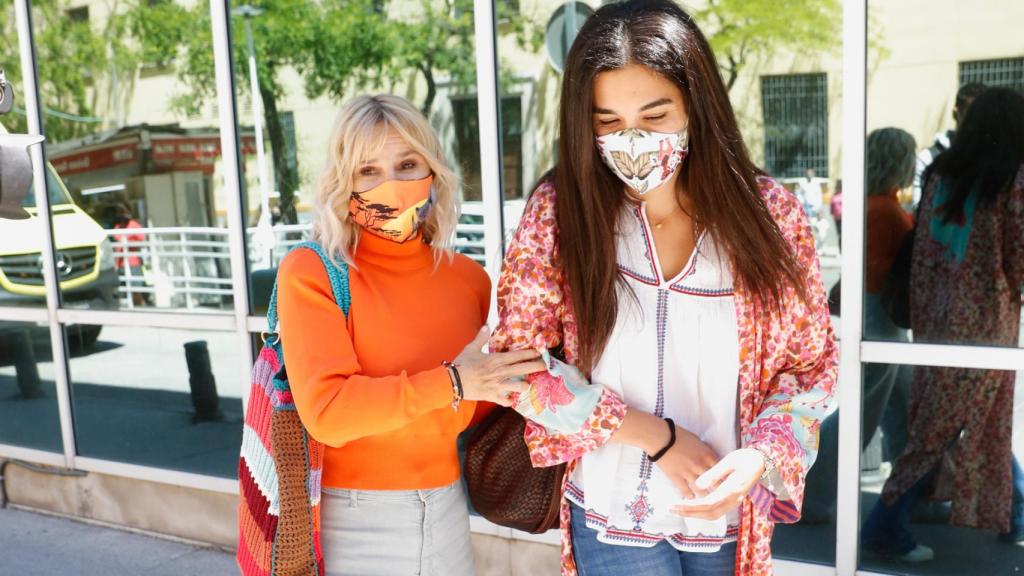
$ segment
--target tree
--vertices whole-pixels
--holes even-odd
[[[263,106],[263,117],[270,144],[275,177],[274,187],[280,192],[282,220],[291,223],[297,221],[293,195],[299,186],[297,168],[288,164],[286,135],[278,104],[286,94],[278,75],[289,66],[303,75],[307,94],[314,97],[327,90],[343,92],[343,86],[364,85],[390,56],[389,41],[376,16],[372,0],[261,0],[252,4],[263,11],[250,19],[257,71],[259,96]],[[166,9],[161,13],[140,2],[133,12],[138,36],[145,39],[151,59],[160,58],[165,62],[175,62],[177,75],[189,88],[189,92],[175,100],[174,106],[186,112],[195,113],[203,103],[217,96],[208,5],[199,2],[190,10],[175,4],[161,4]],[[232,49],[235,81],[240,98],[249,97],[248,61],[249,57],[244,16],[232,16]]]
[[[117,11],[97,29],[89,20],[77,20],[68,16],[69,4],[62,0],[42,0],[31,3],[36,54],[39,68],[38,90],[43,111],[44,132],[49,142],[58,142],[95,132],[98,126],[105,128],[117,125],[119,119],[110,117],[95,117],[93,112],[99,109],[102,95],[113,101],[130,86],[140,59],[139,51],[129,43],[114,41],[127,35],[128,20]],[[20,93],[22,74],[13,3],[0,12],[3,38],[0,42],[0,64],[15,87],[17,108],[1,120],[11,132],[26,132],[27,128],[24,106],[25,96]]]
[[[281,196],[283,221],[296,222],[292,193],[298,188],[298,175],[287,163],[285,139],[277,104],[285,93],[278,74],[286,67],[294,68],[302,77],[307,98],[326,96],[342,102],[353,90],[401,83],[421,74],[427,91],[420,108],[428,115],[438,94],[439,77],[443,77],[456,94],[475,86],[473,0],[416,0],[389,3],[381,0],[260,0],[252,2],[264,12],[251,20],[265,122],[272,149],[276,186]],[[178,66],[179,74],[192,91],[177,103],[185,109],[215,95],[208,10],[200,3],[185,19],[153,14],[140,4],[140,20],[148,24],[138,32],[152,45],[154,54],[175,54],[181,42],[187,46]],[[232,17],[233,51],[236,86],[247,86],[248,55],[242,17]],[[519,19],[512,28],[518,42],[538,45],[542,37],[539,28]],[[509,8],[499,3],[499,13]],[[408,9],[418,5],[419,12]]]
[[[727,88],[731,90],[745,66],[761,57],[780,50],[788,50],[800,54],[830,52],[835,50],[841,27],[841,8],[839,0],[788,0],[781,2],[774,0],[707,0],[707,5],[693,14],[708,38],[725,76]]]
[[[417,70],[425,81],[427,90],[421,110],[427,115],[431,109],[437,93],[437,74],[445,74],[458,92],[475,84],[475,48],[472,0],[443,0],[439,2],[428,0],[419,0],[421,18],[412,21],[395,23],[393,33],[396,38],[396,56],[393,72],[411,69]]]

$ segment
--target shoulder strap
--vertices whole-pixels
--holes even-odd
[[[331,285],[335,301],[344,314],[348,316],[351,303],[351,298],[349,288],[349,272],[347,264],[343,261],[339,261],[339,267],[334,264],[320,245],[311,241],[304,241],[294,246],[291,250],[304,249],[313,249],[320,258],[327,272]],[[267,316],[268,324],[268,332],[276,333],[278,323],[277,306],[277,280],[276,277],[268,308]]]

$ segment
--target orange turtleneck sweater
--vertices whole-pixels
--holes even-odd
[[[433,250],[417,238],[400,244],[363,232],[354,256],[356,266],[349,269],[351,308],[347,320],[334,301],[328,277],[318,256],[310,250],[298,250],[285,257],[278,272],[279,329],[290,383],[301,420],[314,438],[326,444],[322,483],[327,487],[381,490],[426,489],[450,484],[460,477],[455,438],[472,422],[477,403],[464,400],[456,414],[451,407],[453,393],[448,371],[441,364],[456,357],[486,322],[489,307],[490,281],[482,266],[457,253],[452,261],[444,256],[435,270]]]

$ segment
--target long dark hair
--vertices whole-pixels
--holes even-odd
[[[554,172],[560,258],[572,298],[580,344],[578,366],[590,371],[609,338],[617,316],[616,285],[623,280],[617,269],[615,239],[617,219],[626,200],[622,182],[601,162],[595,147],[593,124],[593,82],[599,73],[633,64],[643,65],[676,84],[681,90],[689,116],[690,152],[679,173],[695,208],[694,219],[726,250],[739,283],[768,309],[778,309],[786,282],[795,287],[800,297],[805,297],[804,273],[762,199],[756,179],[761,173],[751,160],[743,142],[727,92],[709,44],[690,16],[670,0],[632,0],[603,6],[584,23],[567,57],[561,95],[559,161]]]
[[[1024,95],[1011,89],[993,87],[982,92],[969,107],[950,148],[938,156],[930,167],[929,177],[933,174],[947,179],[952,188],[951,195],[937,213],[945,223],[963,218],[965,203],[972,194],[976,194],[979,206],[989,205],[1001,194],[1009,191],[1014,179],[1024,162]]]

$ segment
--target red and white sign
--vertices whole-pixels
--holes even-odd
[[[209,174],[213,173],[215,163],[221,155],[220,138],[216,135],[191,137],[153,137],[152,142],[152,162],[161,169],[156,172],[173,171],[199,171]],[[50,160],[55,170],[63,177],[101,170],[121,165],[129,165],[137,162],[139,157],[138,141],[130,141],[82,151],[71,151],[51,155]],[[242,137],[242,155],[255,154],[255,138],[251,136]]]
[[[63,176],[90,172],[103,169],[122,164],[130,164],[136,161],[137,147],[137,142],[129,142],[81,152],[73,152],[55,155],[49,159],[57,173]]]

